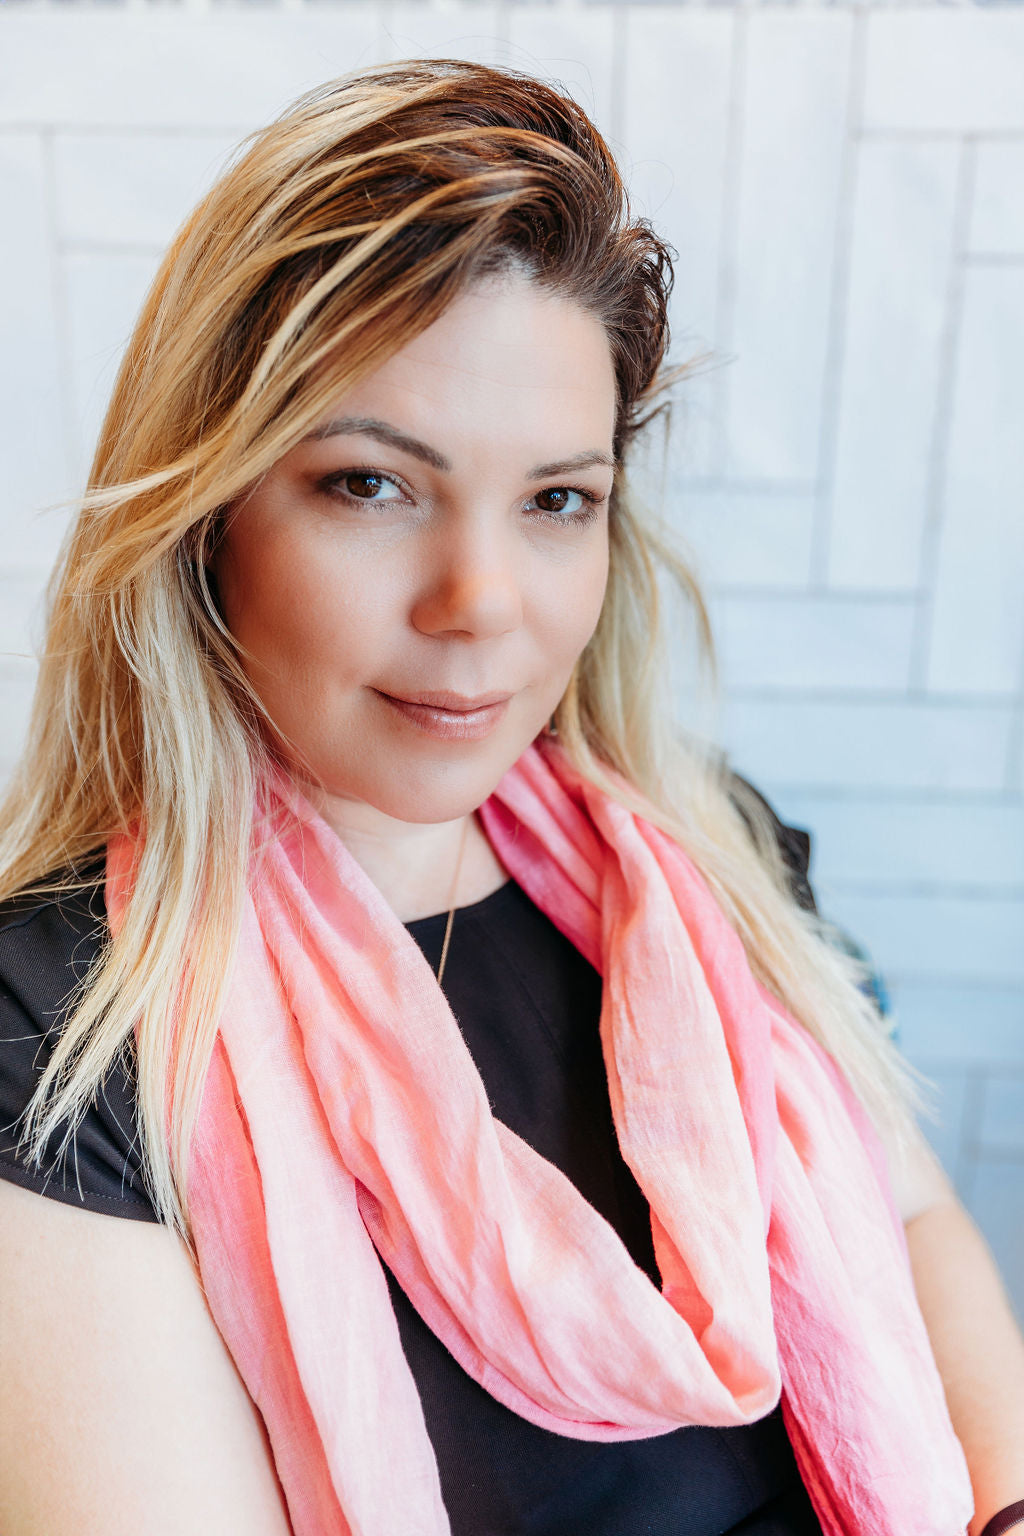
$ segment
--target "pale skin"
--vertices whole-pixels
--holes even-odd
[[[460,850],[456,905],[478,901],[508,878],[473,812],[550,717],[598,617],[606,581],[614,385],[606,337],[592,316],[517,279],[473,291],[331,409],[318,435],[295,448],[241,503],[214,565],[225,617],[246,651],[249,676],[292,751],[325,817],[404,921],[447,909]],[[168,1229],[73,1208],[0,1180],[0,1380],[0,1514],[5,1536],[193,1536],[287,1536],[289,1524],[260,1419],[213,1324],[184,1249]],[[917,1293],[975,1490],[974,1536],[997,1509],[1024,1495],[1024,1346],[990,1254],[922,1136],[901,1159],[888,1147],[893,1189],[905,1226]],[[496,691],[509,696],[500,719],[476,741],[441,736],[386,701],[442,689],[472,700]],[[538,468],[570,462],[576,467],[538,475]]]

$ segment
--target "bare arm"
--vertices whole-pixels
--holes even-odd
[[[210,1315],[185,1250],[169,1228],[82,1210],[0,1180],[0,1432],[0,1527],[7,1536],[187,1536],[214,1530],[221,1536],[290,1536],[290,1527],[262,1423]]]
[[[971,1536],[978,1536],[994,1513],[1024,1497],[1024,1343],[991,1252],[922,1135],[903,1159],[889,1153],[894,1189],[904,1222],[916,1291],[943,1385],[952,1423],[964,1449],[974,1491],[976,1511],[969,1528]],[[1024,1520],[1012,1528],[1024,1532]]]

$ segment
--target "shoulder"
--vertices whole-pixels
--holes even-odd
[[[102,883],[102,865],[94,863],[81,873],[79,888],[48,892],[27,891],[0,902],[0,984],[12,991],[29,1011],[51,1025],[70,986],[82,981],[98,954],[107,932]]]
[[[45,1146],[41,1166],[31,1162],[21,1138],[24,1115],[84,983],[108,936],[100,863],[82,871],[78,887],[52,892],[27,892],[0,902],[0,1177],[50,1197],[99,1211],[147,1220],[157,1219],[143,1188],[131,1060],[112,1064],[61,1158],[58,1153],[66,1124],[58,1128]]]

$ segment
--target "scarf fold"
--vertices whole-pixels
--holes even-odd
[[[193,1146],[190,1203],[200,1270],[211,1312],[264,1421],[296,1536],[445,1536],[450,1530],[418,1393],[403,1352],[381,1258],[457,1362],[499,1401],[538,1426],[579,1440],[614,1441],[663,1434],[685,1424],[741,1425],[763,1417],[778,1402],[825,1536],[962,1536],[973,1505],[962,1451],[952,1431],[873,1132],[829,1057],[752,976],[741,942],[691,861],[672,840],[575,773],[556,745],[534,743],[508,772],[479,813],[495,851],[512,876],[603,976],[600,1034],[621,1153],[649,1203],[661,1290],[637,1267],[616,1232],[562,1173],[492,1115],[486,1092],[447,1002],[415,941],[335,833],[284,778],[269,787],[256,819],[256,858]],[[115,931],[130,889],[136,846],[123,836],[108,845],[107,903]]]

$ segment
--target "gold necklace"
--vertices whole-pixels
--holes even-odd
[[[468,815],[464,822],[457,861],[450,894],[450,903],[437,977],[439,987],[442,980],[446,962],[455,910],[456,891],[464,853],[469,822]]]

